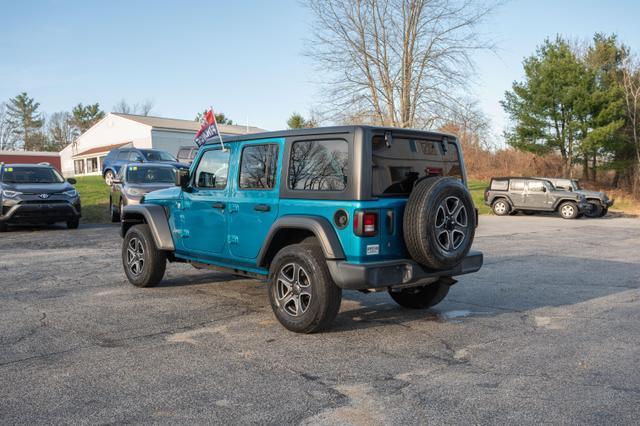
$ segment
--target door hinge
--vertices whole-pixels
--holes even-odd
[[[227,240],[228,244],[237,244],[239,240],[238,236],[234,235],[228,235]]]

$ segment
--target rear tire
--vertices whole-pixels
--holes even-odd
[[[278,321],[286,328],[291,331],[301,333],[313,333],[327,329],[335,318],[339,310],[341,302],[341,290],[333,281],[329,272],[322,249],[317,244],[295,244],[283,248],[276,255],[270,267],[268,290],[271,306]]]
[[[599,202],[589,202],[591,209],[587,211],[583,214],[587,217],[592,218],[597,218],[601,217],[601,215],[603,208]]]
[[[401,306],[412,309],[423,309],[432,307],[438,304],[445,298],[449,291],[450,285],[440,282],[436,282],[425,286],[408,288],[397,291],[393,291],[393,289],[389,289],[389,293],[392,299]]]
[[[502,199],[498,199],[493,203],[492,208],[493,212],[498,216],[504,216],[508,215],[511,209],[509,204],[506,200],[501,198]]]
[[[122,260],[125,273],[130,283],[138,287],[152,287],[158,284],[162,279],[164,275],[166,267],[166,252],[158,250],[150,230],[147,224],[133,225],[127,232],[123,241],[122,250]]]
[[[567,201],[559,205],[558,211],[560,215],[563,219],[575,219],[578,217],[579,211],[576,203],[571,201]]]

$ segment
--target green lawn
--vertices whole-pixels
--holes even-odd
[[[479,214],[487,214],[491,213],[491,209],[484,204],[484,191],[488,185],[488,181],[474,180],[469,180],[468,185],[469,189],[470,189],[475,206],[479,209]]]
[[[81,198],[82,208],[82,223],[109,223],[110,219],[108,210],[109,196],[109,188],[105,183],[101,176],[88,176],[86,177],[77,177],[77,183],[75,186],[79,193]]]

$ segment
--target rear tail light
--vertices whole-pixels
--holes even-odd
[[[377,235],[378,229],[378,214],[375,212],[357,211],[354,216],[353,225],[354,223],[354,231],[355,235],[360,236],[368,237]]]
[[[484,192],[484,199],[485,201],[488,200],[489,190],[490,189],[486,189]]]

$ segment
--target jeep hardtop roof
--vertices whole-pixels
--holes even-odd
[[[505,177],[492,177],[491,180],[506,180],[515,179],[534,180],[548,180],[552,178],[550,178],[530,177],[522,176],[507,176]],[[557,179],[555,178],[553,178],[553,179]]]
[[[415,129],[378,126],[358,125],[351,125],[347,126],[336,126],[312,128],[285,130],[229,136],[223,136],[223,142],[228,143],[239,142],[249,140],[303,136],[325,135],[330,134],[343,134],[354,133],[359,129],[365,131],[390,131],[395,134],[436,138],[440,139],[444,137],[450,138],[452,142],[457,140],[456,136],[448,133]],[[215,145],[219,144],[219,139],[215,138],[205,145]]]

